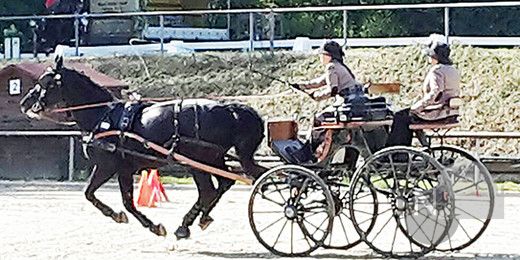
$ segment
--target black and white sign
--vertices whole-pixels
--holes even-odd
[[[12,95],[20,95],[21,93],[21,80],[19,79],[13,79],[9,80],[9,94]]]

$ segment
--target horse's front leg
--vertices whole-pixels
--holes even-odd
[[[105,164],[100,166],[96,165],[93,167],[89,183],[85,191],[85,198],[89,201],[106,216],[110,217],[118,223],[128,223],[128,218],[124,212],[115,213],[113,209],[102,202],[94,195],[95,191],[103,184],[107,182],[116,172],[115,166],[111,165],[107,165]]]
[[[124,206],[128,212],[130,212],[133,216],[137,218],[142,225],[147,228],[153,233],[159,236],[166,236],[167,233],[165,227],[161,224],[156,225],[142,213],[135,208],[133,201],[133,178],[132,176],[134,171],[130,170],[121,171],[118,178]]]

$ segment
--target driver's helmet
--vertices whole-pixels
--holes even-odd
[[[324,54],[330,55],[334,60],[343,61],[344,52],[343,51],[341,45],[334,41],[330,40],[329,40],[322,45],[319,50],[319,53]]]

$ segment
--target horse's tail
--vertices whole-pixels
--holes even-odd
[[[233,145],[239,157],[241,165],[246,172],[248,174],[255,178],[259,177],[266,169],[257,165],[254,161],[253,156],[260,145],[265,135],[264,132],[264,121],[254,109],[248,106],[241,104],[230,104],[229,108],[236,120],[233,139]]]

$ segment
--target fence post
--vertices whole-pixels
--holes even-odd
[[[343,10],[343,35],[344,41],[343,46],[346,47],[347,43],[347,33],[348,35],[347,28],[347,18],[348,18],[347,14],[347,10]]]
[[[249,51],[254,51],[254,15],[251,11],[249,14]]]
[[[164,52],[164,15],[160,15],[159,20],[160,18],[160,49],[162,55]]]
[[[33,58],[37,58],[38,52],[38,42],[37,27],[38,26],[36,22],[34,20],[30,20],[29,23],[29,25],[31,29],[33,45],[32,48],[33,46],[32,52],[33,50]]]
[[[75,56],[79,56],[79,40],[80,42],[79,35],[79,24],[80,22],[78,14],[76,12],[74,19],[75,38]]]
[[[71,136],[69,138],[69,154],[68,173],[68,180],[71,181],[73,180],[74,168],[74,161],[75,143],[74,138],[75,137]]]
[[[269,32],[270,50],[272,54],[274,50],[274,44],[275,26],[275,18],[274,13],[271,9],[271,11],[269,15]]]
[[[444,33],[447,45],[448,43],[449,45],[449,9],[450,8],[446,7],[444,9]]]
[[[231,16],[230,13],[227,13],[227,26],[228,36],[228,40],[231,40],[230,29],[231,28],[231,24],[230,20]],[[227,0],[227,6],[228,12],[231,8],[231,0]]]

